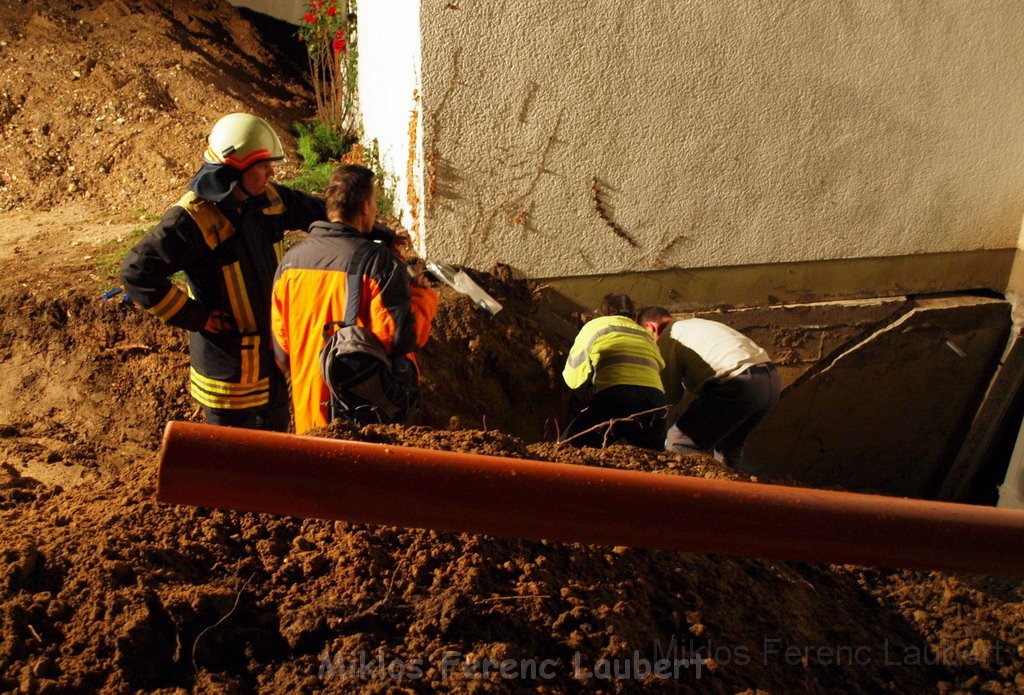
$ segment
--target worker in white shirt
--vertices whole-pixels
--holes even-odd
[[[682,453],[700,452],[713,455],[720,451],[726,464],[735,469],[743,469],[745,443],[750,434],[779,400],[780,384],[777,371],[766,352],[743,334],[721,323],[698,318],[674,319],[664,307],[644,307],[638,312],[637,322],[654,335],[666,365],[662,372],[662,379],[669,402],[678,404],[687,392],[696,396],[667,432],[665,449]]]

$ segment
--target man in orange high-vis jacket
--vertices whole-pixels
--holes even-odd
[[[272,182],[275,162],[286,156],[278,136],[267,122],[251,114],[237,113],[220,118],[211,130],[203,157],[205,163],[188,185],[188,191],[127,254],[120,272],[128,296],[167,325],[189,329],[191,395],[201,404],[209,424],[281,431],[287,431],[290,419],[286,381],[274,364],[270,333],[270,294],[276,266],[283,254],[283,235],[288,229],[303,229],[326,216],[323,200]],[[178,271],[185,272],[188,288],[181,288],[170,279]]]
[[[354,258],[359,258],[362,269],[357,286],[361,299],[356,322],[372,333],[390,357],[408,356],[416,362],[412,352],[426,344],[439,299],[420,276],[411,281],[406,268],[391,247],[397,245],[394,238],[376,240],[380,226],[374,226],[377,210],[373,171],[357,165],[342,165],[333,173],[325,189],[328,222],[313,223],[309,237],[289,250],[278,268],[272,292],[272,328],[275,357],[283,372],[290,374],[296,433],[328,423],[329,390],[321,375],[319,359],[324,342],[323,329],[330,322],[343,320],[350,283],[356,282]]]

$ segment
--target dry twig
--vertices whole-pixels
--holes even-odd
[[[198,674],[198,667],[196,661],[196,655],[198,644],[203,636],[223,623],[232,615],[239,605],[240,599],[246,587],[252,580],[255,576],[254,572],[243,584],[239,590],[233,605],[231,609],[217,622],[201,631],[194,641],[191,653],[194,672]]]
[[[138,343],[134,344],[120,344],[101,350],[105,353],[109,353],[111,352],[118,353],[136,351],[149,352],[153,351],[155,347],[145,344]]]
[[[608,439],[615,424],[622,422],[635,422],[638,417],[662,411],[663,413],[673,406],[667,405],[639,412],[626,417],[620,418],[614,418],[597,424],[587,429],[577,433],[557,443],[558,447],[581,436],[600,429],[605,426],[606,428],[602,444],[602,448],[608,447]]]
[[[382,606],[386,604],[392,593],[396,579],[405,562],[404,558],[396,567],[390,578],[388,586],[383,597],[367,608],[343,619],[332,627],[336,628],[340,625],[348,625],[376,613]]]
[[[502,596],[479,599],[476,599],[478,603],[494,602],[510,600],[544,599],[550,598],[550,595],[513,595],[509,596]]]

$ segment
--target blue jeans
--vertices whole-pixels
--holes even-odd
[[[716,449],[722,452],[726,464],[733,468],[742,469],[744,461],[744,448],[747,438],[779,400],[780,384],[775,365],[769,364],[751,367],[725,383],[709,382],[704,385],[701,395],[691,403],[667,433],[665,448],[680,453],[700,452],[712,454]]]

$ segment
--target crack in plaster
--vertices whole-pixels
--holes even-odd
[[[683,241],[694,242],[691,238],[685,234],[679,234],[659,251],[654,263],[655,266],[663,266],[667,264],[665,257],[677,244]]]
[[[432,214],[437,183],[437,152],[436,145],[441,129],[441,118],[456,87],[463,84],[459,78],[459,64],[461,53],[461,48],[456,48],[453,54],[451,74],[436,108],[431,110],[424,108],[425,112],[429,111],[427,117],[430,123],[429,136],[429,142],[424,142],[424,172],[425,176],[424,189],[424,213],[426,218]]]
[[[639,245],[628,232],[610,218],[607,208],[607,190],[615,190],[605,182],[594,176],[591,185],[591,195],[594,208],[607,227],[611,229],[616,235],[623,239],[633,248],[640,248]]]
[[[530,81],[527,87],[527,91],[520,109],[518,117],[519,122],[525,124],[531,111],[532,111],[534,100],[539,89],[539,85],[536,82]]]
[[[559,142],[558,137],[564,115],[564,108],[557,117],[552,131],[540,152],[539,161],[533,171],[518,178],[529,177],[529,182],[524,191],[511,199],[494,207],[489,213],[485,213],[483,204],[478,193],[476,201],[478,222],[474,224],[473,233],[470,238],[470,251],[478,238],[482,243],[487,241],[493,229],[494,222],[502,215],[506,215],[511,223],[522,228],[525,232],[538,231],[529,223],[530,213],[534,207],[531,198],[544,174],[557,174],[549,168],[548,164],[554,145]]]

